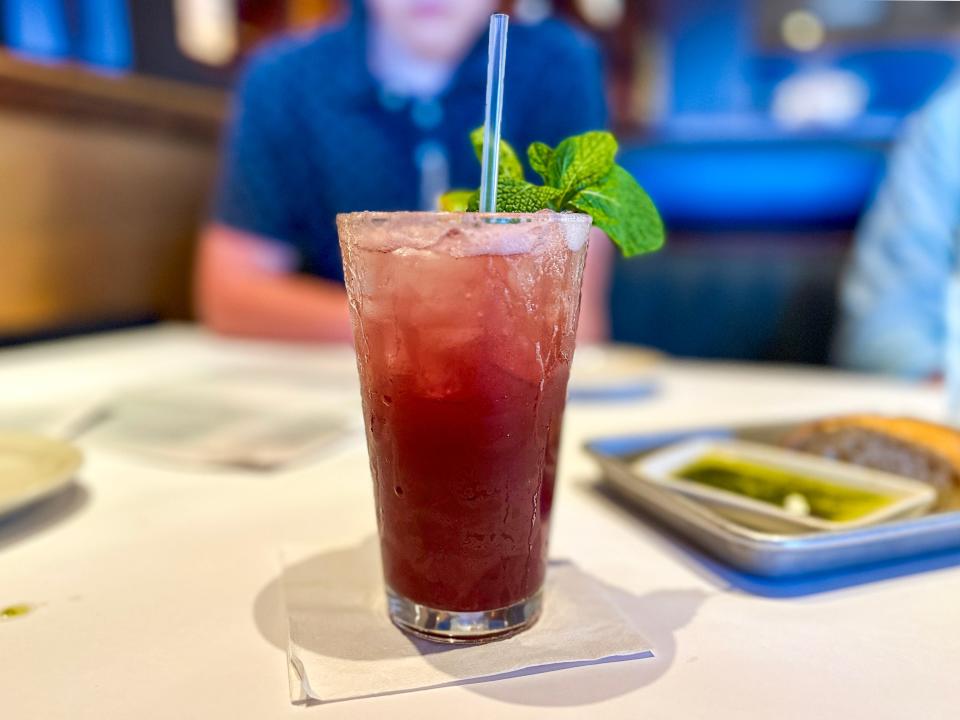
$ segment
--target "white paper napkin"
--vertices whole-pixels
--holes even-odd
[[[359,546],[323,552],[301,547],[284,548],[283,590],[289,627],[288,660],[291,702],[333,701],[465,683],[482,678],[490,679],[520,671],[545,672],[604,660],[653,658],[650,644],[618,608],[598,581],[569,562],[552,562],[547,577],[543,615],[531,629],[505,640],[479,645],[443,645],[417,639],[400,632],[387,618],[377,543],[371,539]]]
[[[97,428],[93,437],[103,444],[134,451],[160,459],[268,470],[312,456],[349,432],[350,424],[344,414],[333,411],[278,408],[270,409],[247,405],[226,398],[200,397],[178,389],[125,394],[111,403],[110,417]]]
[[[164,378],[119,390],[110,396],[62,398],[54,404],[0,409],[0,428],[22,428],[68,438],[89,430],[90,440],[114,448],[133,451],[157,459],[195,464],[232,466],[255,470],[270,470],[285,464],[314,459],[321,453],[336,451],[340,440],[354,442],[362,436],[359,390],[355,373],[313,362],[229,367],[192,374]]]

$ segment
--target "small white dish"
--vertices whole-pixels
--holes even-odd
[[[930,486],[918,481],[870,469],[777,447],[731,440],[715,440],[700,438],[670,446],[640,459],[633,468],[641,477],[669,488],[707,505],[717,512],[740,524],[759,530],[777,533],[838,530],[865,526],[891,519],[919,515],[936,501],[936,491]],[[731,491],[680,478],[677,474],[706,458],[715,458],[763,466],[833,485],[887,495],[894,499],[874,510],[851,520],[840,521],[824,519],[804,512],[804,507],[810,508],[802,494],[791,498],[793,508],[780,506]]]
[[[0,518],[53,494],[72,482],[73,476],[82,464],[82,454],[76,447],[63,441],[29,433],[1,432],[0,437]]]
[[[593,402],[627,401],[644,399],[656,394],[658,385],[657,370],[663,361],[663,355],[651,349],[625,344],[612,344],[594,345],[588,344],[577,347],[570,372],[569,393],[571,400]]]

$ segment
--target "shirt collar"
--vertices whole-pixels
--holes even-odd
[[[362,2],[354,6],[350,17],[343,28],[344,46],[337,72],[330,74],[331,80],[337,83],[343,97],[356,106],[363,107],[378,105],[381,88],[369,70],[367,55],[368,36],[366,15],[362,8]],[[486,81],[486,36],[481,34],[455,72],[448,86],[441,94],[441,98],[463,89],[474,90],[484,88]]]

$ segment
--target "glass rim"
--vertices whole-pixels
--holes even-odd
[[[451,224],[507,224],[560,222],[574,224],[586,224],[592,222],[591,216],[584,213],[562,212],[546,212],[525,213],[503,212],[498,213],[427,211],[358,211],[336,214],[337,221],[366,222],[397,220],[412,222],[431,222],[442,221]]]

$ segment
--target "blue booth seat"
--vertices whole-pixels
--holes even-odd
[[[612,290],[612,327],[616,340],[648,344],[680,356],[818,363],[827,362],[835,317],[836,287],[853,226],[882,173],[888,127],[881,123],[856,135],[834,136],[815,134],[785,138],[757,126],[747,139],[692,139],[674,136],[624,151],[622,161],[646,188],[662,211],[671,235],[667,248],[657,255],[617,263]]]

